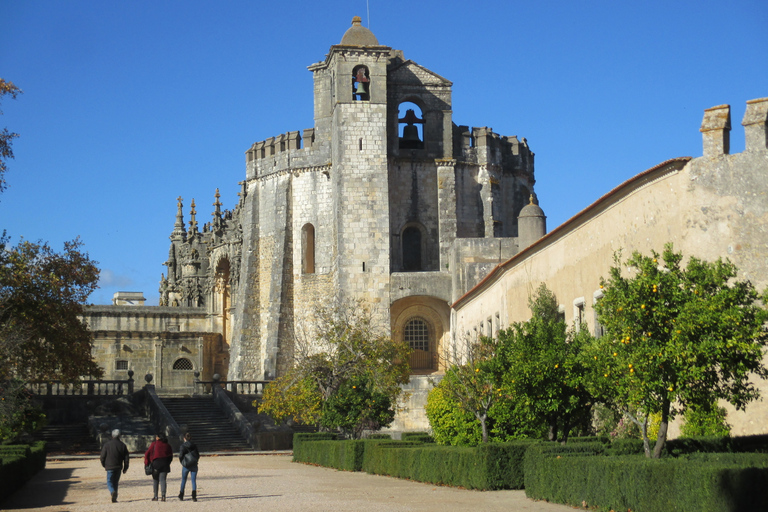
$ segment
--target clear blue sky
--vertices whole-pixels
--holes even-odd
[[[59,251],[63,242],[79,236],[102,270],[100,289],[90,297],[97,304],[109,303],[115,290],[140,291],[154,304],[175,218],[177,195],[184,198],[186,220],[190,199],[196,200],[199,223],[209,220],[216,188],[220,189],[224,208],[233,208],[245,172],[244,153],[252,143],[285,132],[313,127],[312,77],[306,66],[323,59],[330,46],[339,42],[354,15],[360,15],[382,44],[403,50],[410,59],[453,81],[453,120],[458,124],[492,127],[498,134],[525,136],[536,155],[536,188],[550,231],[621,182],[669,158],[701,155],[700,125],[704,108],[726,103],[732,105],[732,152],[743,151],[742,119],[746,100],[768,96],[768,4],[765,0],[629,2],[369,0],[369,24],[365,0],[274,2],[1,0],[0,5],[0,76],[17,84],[25,93],[15,101],[5,98],[0,125],[19,133],[7,176],[9,187],[0,197],[0,225],[13,239],[47,240]]]

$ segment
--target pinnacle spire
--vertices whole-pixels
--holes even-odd
[[[177,199],[177,209],[176,220],[173,231],[170,237],[173,240],[182,240],[186,237],[186,232],[184,227],[183,210],[182,212],[183,205],[182,198],[180,195]]]
[[[190,217],[189,228],[189,235],[193,237],[198,233],[198,230],[196,218],[195,202],[192,198],[191,205]]]

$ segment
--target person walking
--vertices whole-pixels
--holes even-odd
[[[179,500],[183,501],[187,476],[190,475],[192,489],[191,494],[193,503],[197,501],[196,484],[196,477],[198,470],[198,463],[200,456],[198,448],[192,440],[192,434],[187,432],[184,437],[185,441],[180,448],[179,459],[182,466],[182,474],[180,491],[179,496]]]
[[[111,502],[117,502],[119,480],[121,475],[127,472],[129,465],[129,452],[127,447],[120,439],[120,429],[114,429],[111,433],[111,439],[102,446],[100,457],[101,465],[105,468],[107,475],[107,487],[111,495]]]
[[[144,456],[144,466],[151,465],[153,469],[152,475],[153,479],[153,496],[152,501],[158,501],[158,486],[160,489],[161,501],[166,501],[167,476],[170,471],[170,465],[173,459],[173,451],[166,436],[162,434],[157,434],[155,441],[151,443]]]

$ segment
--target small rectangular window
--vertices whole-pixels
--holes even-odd
[[[573,301],[573,305],[574,323],[576,331],[580,330],[582,324],[586,322],[585,309],[585,302],[584,297],[580,297]]]
[[[605,329],[599,321],[598,315],[594,305],[603,297],[603,293],[600,289],[593,294],[593,302],[594,322],[594,335],[597,339],[605,335]]]
[[[128,370],[128,361],[126,360],[117,360],[115,364],[115,369],[119,371],[122,370]]]

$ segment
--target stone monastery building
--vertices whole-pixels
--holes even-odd
[[[542,281],[557,294],[566,322],[581,321],[599,334],[592,306],[599,297],[599,278],[607,274],[616,250],[661,250],[665,242],[674,242],[677,249],[709,260],[728,256],[760,290],[768,286],[768,154],[766,132],[768,98],[749,102],[744,121],[748,142],[744,154],[728,155],[729,106],[710,108],[703,119],[704,157],[669,160],[624,183],[549,234],[534,191],[534,157],[525,139],[456,124],[452,117],[451,82],[383,44],[356,17],[338,45],[332,45],[325,59],[308,67],[314,78],[314,127],[283,134],[255,143],[246,152],[246,178],[240,183],[239,202],[233,211],[222,211],[217,190],[213,221],[198,227],[194,199],[186,222],[180,197],[158,306],[127,306],[129,298],[143,305],[142,297],[116,297],[115,306],[92,306],[85,317],[95,334],[95,357],[104,366],[106,378],[122,378],[129,368],[139,374],[152,373],[160,389],[189,390],[194,370],[207,380],[216,372],[230,380],[270,380],[286,371],[293,359],[295,321],[308,315],[317,301],[363,299],[389,320],[392,338],[406,340],[413,347],[411,397],[399,425],[404,428],[424,428],[423,399],[429,385],[425,376],[442,371],[437,353],[450,348],[461,338],[495,334],[498,329],[528,318],[527,298]],[[766,432],[768,406],[757,404],[735,426],[734,433]]]

